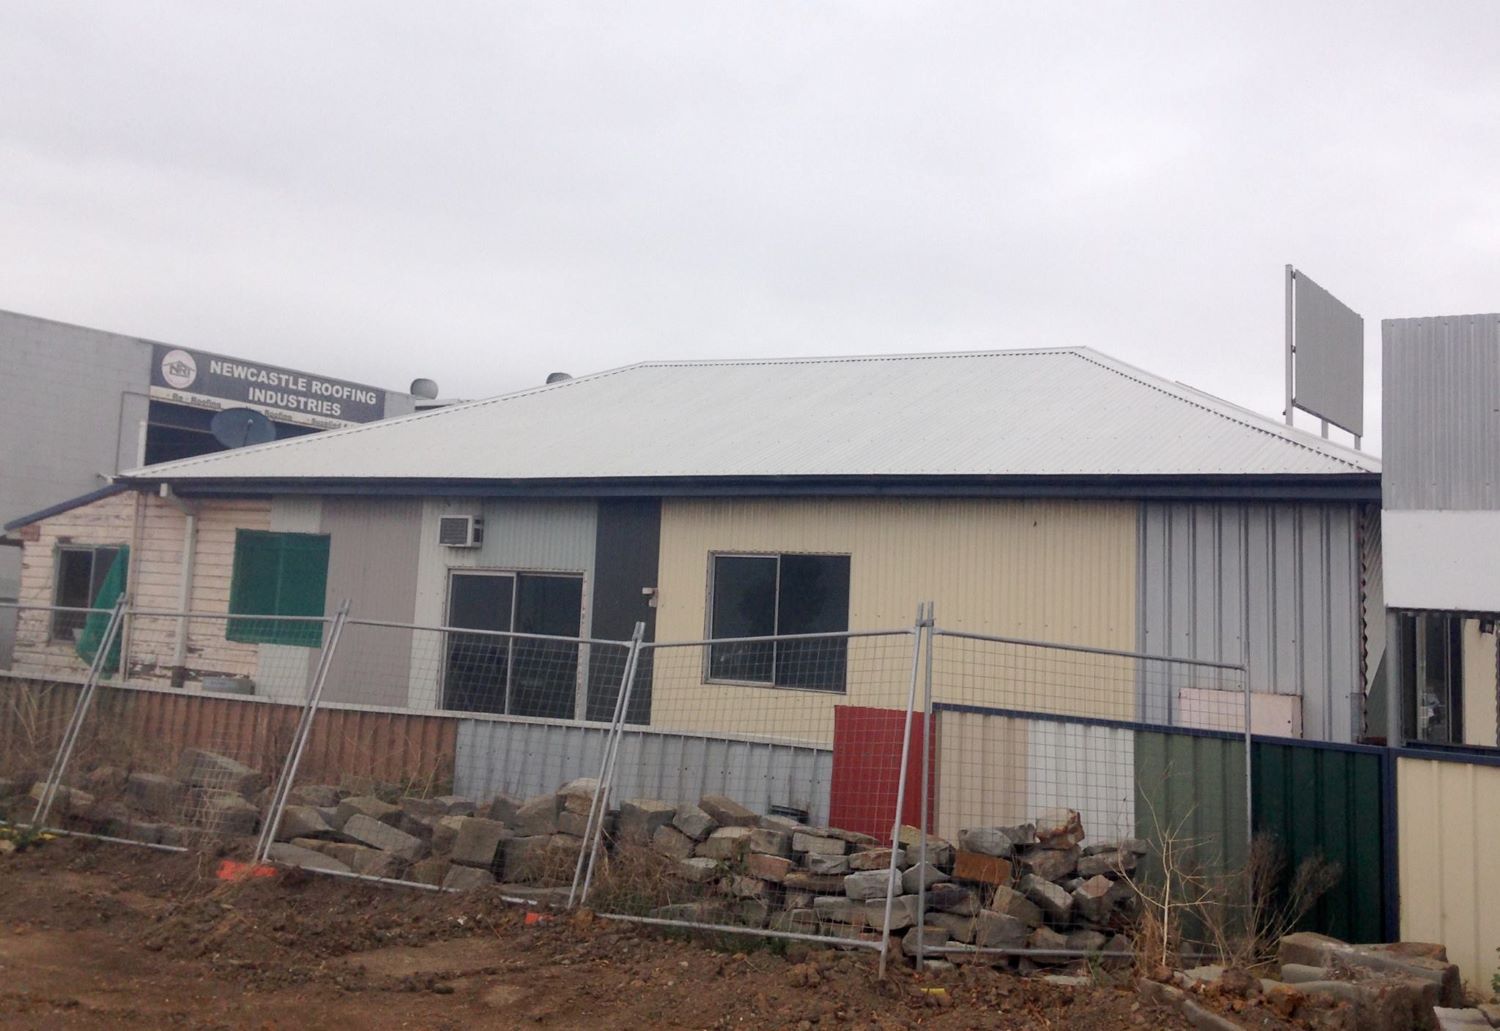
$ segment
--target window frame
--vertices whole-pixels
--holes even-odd
[[[779,551],[711,550],[708,554],[708,569],[705,611],[705,640],[713,641],[717,571],[717,561],[721,558],[762,559],[775,560],[775,573],[772,612],[772,637],[799,636],[780,633],[782,562],[787,556],[801,556],[821,558],[841,558],[849,560],[852,603],[852,552],[787,550]],[[848,674],[846,665],[839,687],[818,687],[777,683],[777,669],[776,646],[773,642],[771,662],[772,673],[770,681],[713,676],[713,645],[704,648],[703,667],[703,683],[709,684],[804,692],[820,695],[848,695]],[[842,635],[847,640],[849,633],[849,614],[845,611],[843,631],[814,632],[812,636],[832,637]]]
[[[103,581],[119,554],[128,546],[123,542],[92,544],[68,540],[56,542],[53,551],[52,605],[57,608],[91,609]],[[90,557],[90,568],[88,598],[82,606],[65,605],[58,595],[62,585],[62,568],[65,554],[89,553]],[[88,613],[54,611],[48,622],[47,639],[49,643],[58,642],[73,644],[76,640],[76,634],[83,629]],[[113,553],[101,572],[98,559],[100,551],[108,551]],[[59,624],[77,619],[79,625],[63,627]]]
[[[522,576],[543,577],[574,580],[579,583],[578,640],[582,643],[588,606],[588,576],[585,571],[575,570],[449,566],[447,570],[443,604],[443,657],[439,679],[439,709],[446,711],[524,719],[542,719],[553,718],[521,716],[511,711],[515,653],[509,644],[519,637],[547,636],[515,630],[519,614],[520,583]],[[452,642],[456,636],[466,633],[507,640],[502,711],[492,713],[481,709],[455,709],[448,706],[448,695]],[[510,579],[510,613],[508,628],[501,630],[456,627],[453,623],[453,586],[455,578],[461,576]],[[578,719],[580,683],[586,693],[586,652],[581,648],[575,659],[573,715],[565,719]],[[586,712],[586,696],[583,703]]]
[[[226,607],[228,617],[224,632],[226,641],[256,645],[280,645],[292,647],[322,648],[324,642],[324,622],[327,618],[327,582],[331,561],[331,534],[300,531],[281,531],[236,527]],[[280,611],[283,600],[284,542],[279,550],[274,612],[236,612],[236,604],[245,602],[240,592],[249,589],[240,585],[242,542],[252,539],[269,540],[274,538],[282,542],[292,538],[322,541],[322,589],[316,613]],[[306,640],[295,639],[288,630],[305,634]]]

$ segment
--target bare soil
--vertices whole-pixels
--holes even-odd
[[[582,913],[527,922],[525,910],[489,891],[455,895],[391,888],[295,871],[230,884],[217,880],[212,859],[63,839],[0,858],[0,1022],[8,1027],[67,1028],[508,1028],[1065,1028],[1086,1031],[1190,1027],[1177,1013],[1147,1003],[1128,974],[1115,985],[1062,986],[973,965],[938,974],[917,974],[897,959],[885,981],[877,979],[874,953],[766,943],[751,938],[692,939]],[[1256,1003],[1209,994],[1202,999],[1246,1028],[1297,1028]]]

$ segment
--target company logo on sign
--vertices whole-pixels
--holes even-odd
[[[190,353],[180,349],[169,350],[161,359],[161,374],[167,384],[178,389],[184,389],[193,384],[197,377],[198,372],[196,360]]]

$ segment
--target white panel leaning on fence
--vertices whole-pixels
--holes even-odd
[[[509,898],[587,906],[618,919],[830,942],[887,952],[894,933],[910,953],[957,950],[1050,960],[1123,951],[1130,920],[1130,875],[1150,845],[1136,839],[1134,734],[1157,727],[1218,734],[1244,728],[1244,677],[1237,667],[935,630],[926,605],[913,626],[880,631],[645,643],[640,626],[630,642],[356,620],[343,608],[330,620],[131,611],[125,607],[64,617],[54,610],[21,612],[18,619],[77,625],[77,684],[56,684],[56,668],[7,676],[0,792],[6,818],[169,848],[201,847],[338,874],[454,891],[502,883]],[[191,626],[191,640],[217,642],[191,659],[220,675],[184,678],[181,646]]]

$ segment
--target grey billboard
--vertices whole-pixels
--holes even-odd
[[[1294,274],[1295,405],[1359,437],[1363,435],[1363,318],[1321,287],[1298,269]]]

